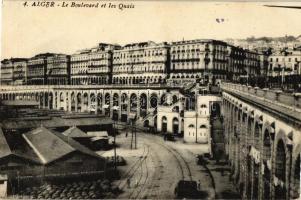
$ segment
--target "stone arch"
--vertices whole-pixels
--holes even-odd
[[[105,115],[108,116],[110,115],[110,106],[111,98],[110,93],[106,92],[108,93],[105,93],[105,98],[104,102],[105,110]]]
[[[176,117],[174,117],[172,121],[172,130],[173,134],[178,134],[179,132],[179,119]]]
[[[92,92],[91,94],[90,92],[90,98],[89,96],[90,100],[90,107],[88,108],[90,112],[96,113],[97,112],[96,109],[97,105],[96,107],[97,99],[96,94]]]
[[[166,93],[163,93],[160,98],[160,105],[162,105],[167,102],[167,97]]]
[[[164,116],[161,118],[161,122],[162,126],[161,125],[162,128],[161,129],[163,133],[167,133],[167,118],[168,117]]]
[[[87,92],[84,92],[83,95],[83,99],[82,104],[83,108],[82,108],[84,112],[87,112],[89,108],[88,109],[89,100],[89,96]]]
[[[263,169],[263,173],[264,171],[262,179],[263,181],[263,195],[264,199],[270,199],[271,197],[270,192],[271,194],[271,186],[270,188],[271,182],[271,175],[272,177],[271,168],[271,163],[272,147],[272,143],[269,131],[267,127],[264,131],[263,136],[263,148],[262,152],[263,166],[261,166],[265,169]]]
[[[291,186],[291,198],[294,199],[298,199],[300,196],[300,164],[301,144],[298,144],[296,148],[295,149],[292,159],[293,159],[292,168]]]
[[[77,99],[77,110],[80,112],[82,112],[82,94],[81,93],[77,93],[76,97]]]
[[[143,94],[140,94],[140,99],[139,97],[140,103],[140,115],[141,117],[145,117],[147,114],[147,95],[145,93],[141,93]]]
[[[129,103],[128,99],[128,95],[126,93],[122,93],[121,96],[121,100],[120,104],[121,108],[121,121],[123,122],[127,122],[127,117],[128,111],[127,113],[128,107],[128,103]]]
[[[286,187],[286,169],[287,161],[286,157],[287,151],[285,145],[285,143],[283,139],[279,139],[276,144],[275,153],[275,173],[274,182],[278,184],[275,185],[274,193],[275,199],[286,199],[286,192],[287,194]]]
[[[114,93],[113,96],[113,106],[119,106],[119,94],[118,93]]]
[[[145,127],[149,127],[149,120],[145,120],[143,126]]]
[[[75,92],[74,91],[70,93],[72,94],[70,95],[71,97],[71,110],[72,112],[76,111],[76,103],[75,96]]]
[[[260,140],[261,136],[262,122],[257,119],[256,121],[255,119],[254,130],[254,134],[253,138],[254,140],[254,144],[257,149],[259,149]]]
[[[53,92],[49,92],[48,100],[49,104],[49,109],[53,109],[53,106],[54,96]]]
[[[138,104],[137,106],[138,100],[137,95],[134,93],[133,92],[130,96],[130,111],[133,112],[137,112],[137,108]]]
[[[120,105],[119,99],[119,95],[118,93],[114,93],[113,96],[113,117],[112,115],[113,120],[117,121],[119,117],[119,103]]]
[[[173,95],[172,98],[172,102],[173,104],[177,102],[178,100],[178,99],[177,95]]]
[[[150,96],[150,104],[151,108],[156,108],[158,105],[158,95],[156,93],[152,93]]]
[[[64,92],[60,92],[59,95],[58,99],[59,105],[58,106],[59,110],[63,110],[64,108],[65,94]]]
[[[102,113],[102,103],[103,105],[102,98],[102,94],[101,93],[97,93],[97,100],[96,105],[97,103],[97,111],[98,113]]]

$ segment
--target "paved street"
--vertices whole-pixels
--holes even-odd
[[[162,137],[158,136],[141,133],[137,133],[138,141],[137,149],[131,150],[130,148],[131,136],[125,137],[125,133],[123,133],[118,136],[116,140],[119,147],[117,150],[117,155],[122,156],[126,159],[128,165],[117,168],[121,171],[121,179],[112,183],[125,191],[118,196],[113,196],[110,198],[123,198],[140,199],[144,198],[155,199],[168,199],[175,198],[174,191],[178,181],[182,179],[189,180],[201,181],[201,194],[200,198],[212,199],[216,198],[225,198],[224,194],[236,193],[234,189],[228,181],[228,176],[221,176],[212,163],[208,163],[208,166],[197,165],[196,160],[196,155],[201,153],[205,147],[199,144],[186,144],[181,141],[172,142],[168,141],[164,141]],[[104,156],[113,156],[113,150],[105,152],[98,152]],[[130,187],[128,187],[127,180],[130,177]],[[213,169],[212,173],[209,168]],[[232,197],[239,197],[234,195]]]

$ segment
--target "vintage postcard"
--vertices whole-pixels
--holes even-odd
[[[301,2],[243,1],[185,1],[179,0],[153,1],[45,0],[1,0],[0,124],[0,199],[191,199],[300,199],[301,112]]]

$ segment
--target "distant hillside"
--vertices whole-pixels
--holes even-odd
[[[244,40],[251,43],[254,42],[262,41],[268,43],[275,41],[273,42],[283,42],[281,43],[290,42],[294,42],[301,38],[301,35],[297,37],[293,36],[289,35],[291,36],[277,37],[260,37],[256,38],[252,36],[253,37],[249,37]]]

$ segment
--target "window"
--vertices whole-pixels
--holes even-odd
[[[203,105],[202,103],[201,108],[207,108],[207,107],[204,103]]]
[[[187,127],[192,128],[196,127],[192,124],[191,124]]]
[[[203,125],[200,126],[200,128],[207,128],[207,126],[203,124]]]

